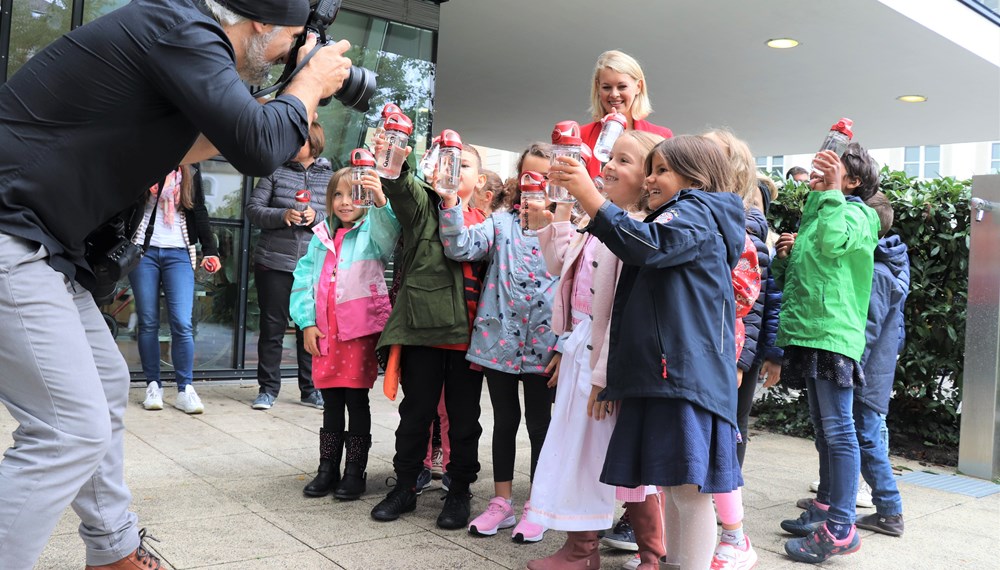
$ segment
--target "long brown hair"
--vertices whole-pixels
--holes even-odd
[[[180,206],[186,210],[192,210],[194,205],[194,185],[195,169],[190,165],[182,165],[179,167],[181,178],[180,188],[181,192],[180,197]]]
[[[693,187],[709,192],[728,192],[732,185],[732,171],[727,158],[718,144],[701,136],[693,135],[680,135],[660,142],[647,157],[644,167],[648,176],[652,170],[652,159],[654,154],[658,155],[679,175],[693,181]]]
[[[328,184],[325,201],[325,206],[328,220],[337,219],[334,214],[333,203],[339,182],[347,175],[349,178],[352,167],[344,167],[334,172]],[[364,216],[363,214],[355,223],[359,223]]]

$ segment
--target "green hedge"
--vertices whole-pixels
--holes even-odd
[[[881,188],[893,204],[895,219],[891,233],[897,234],[908,247],[911,266],[911,283],[905,309],[906,346],[897,363],[893,397],[888,418],[893,445],[957,448],[959,437],[958,405],[961,400],[968,280],[971,180],[960,181],[950,178],[915,180],[902,172],[883,169]],[[759,426],[795,435],[813,435],[805,396],[780,385],[760,398],[755,407]],[[795,231],[808,188],[803,184],[789,183],[771,207],[768,220],[777,232]]]

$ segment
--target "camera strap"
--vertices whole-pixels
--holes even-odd
[[[158,204],[161,198],[161,194],[165,185],[168,174],[163,179],[158,186],[159,190],[155,196],[154,205],[147,223],[142,249],[144,254],[149,248],[154,229]]]
[[[278,91],[283,91],[291,81],[304,67],[311,58],[326,44],[318,42],[316,46],[294,67],[294,69],[285,76],[272,86],[252,93],[253,98],[259,98],[267,96]]]

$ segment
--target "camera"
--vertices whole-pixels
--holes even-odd
[[[318,38],[317,45],[327,45],[334,42],[326,36],[326,30],[334,21],[341,6],[342,0],[321,0],[312,6],[305,28],[305,32],[297,40],[288,56],[286,65],[278,81],[279,85],[286,84],[297,69],[296,55],[305,42],[309,32],[317,34]],[[370,109],[369,102],[376,89],[376,74],[368,69],[352,65],[342,87],[332,96],[345,106],[361,112],[366,112]],[[327,98],[320,101],[320,105],[327,105],[331,100]]]

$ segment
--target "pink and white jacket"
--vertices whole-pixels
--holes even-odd
[[[305,255],[298,261],[294,272],[290,303],[290,317],[301,329],[315,325],[326,335],[330,329],[327,319],[331,285],[335,287],[334,298],[336,303],[337,341],[346,341],[382,332],[391,311],[384,271],[400,233],[400,226],[389,204],[381,208],[371,207],[367,215],[345,235],[338,255],[334,243],[334,235],[340,224],[339,218],[329,216],[325,223],[317,224]],[[321,354],[328,354],[329,338],[320,338],[319,345]]]

